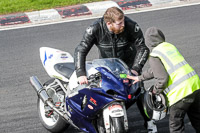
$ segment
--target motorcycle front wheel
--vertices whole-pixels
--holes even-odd
[[[98,133],[106,133],[105,127],[104,126],[103,117],[102,116],[98,118],[97,121],[97,125]]]
[[[124,117],[111,117],[111,126],[110,130],[111,128],[111,133],[125,133],[124,122]]]
[[[45,113],[45,106],[42,100],[38,98],[37,105],[39,117],[42,124],[46,129],[53,133],[57,133],[61,132],[69,127],[69,124],[65,121],[63,120],[61,116],[54,111],[53,113],[54,113],[51,117],[47,117]]]

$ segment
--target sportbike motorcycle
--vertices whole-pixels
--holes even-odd
[[[75,70],[73,57],[69,53],[60,50],[47,47],[40,47],[40,57],[44,68],[48,74],[51,78],[42,85],[39,79],[35,76],[30,77],[30,82],[34,89],[37,93],[38,97],[37,104],[38,112],[40,120],[44,127],[51,132],[61,132],[66,129],[71,125],[80,130],[89,133],[121,133],[128,132],[128,121],[127,114],[126,110],[135,102],[140,93],[139,83],[133,85],[131,81],[126,78],[126,75],[131,73],[129,69],[125,63],[119,59],[115,58],[97,59],[92,60],[94,61],[86,61],[86,70],[89,83],[84,85],[79,85],[78,82]]]

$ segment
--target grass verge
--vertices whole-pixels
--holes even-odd
[[[87,3],[95,2],[100,1],[105,1],[103,0],[0,0],[0,15],[8,14],[12,13],[23,12],[27,12],[41,10],[53,8],[59,7],[63,7],[73,5]]]

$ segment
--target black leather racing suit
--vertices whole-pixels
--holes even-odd
[[[77,77],[84,76],[86,75],[85,69],[85,65],[86,57],[88,53],[94,44],[98,47],[100,54],[100,58],[119,58],[123,60],[129,67],[129,68],[133,69],[138,72],[140,72],[145,63],[147,59],[149,54],[149,50],[146,46],[144,42],[144,39],[143,34],[137,23],[133,21],[127,17],[125,17],[125,28],[123,32],[119,34],[114,34],[109,31],[103,18],[98,19],[98,20],[87,28],[84,35],[82,40],[75,50],[75,56],[74,54],[75,62],[75,67],[77,75]]]

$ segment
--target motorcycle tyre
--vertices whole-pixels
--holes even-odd
[[[111,128],[111,133],[125,133],[126,132],[124,126],[124,118],[122,117],[111,117],[111,126],[110,130]]]
[[[55,124],[51,126],[46,123],[43,119],[41,115],[40,108],[40,102],[41,102],[40,98],[38,98],[37,105],[38,112],[40,120],[43,126],[48,130],[53,133],[59,133],[67,129],[70,125],[70,124],[65,121],[62,117],[62,116],[59,115],[58,119]]]
[[[98,118],[97,123],[97,127],[98,133],[106,133],[106,131],[104,126],[103,117],[102,116]]]

